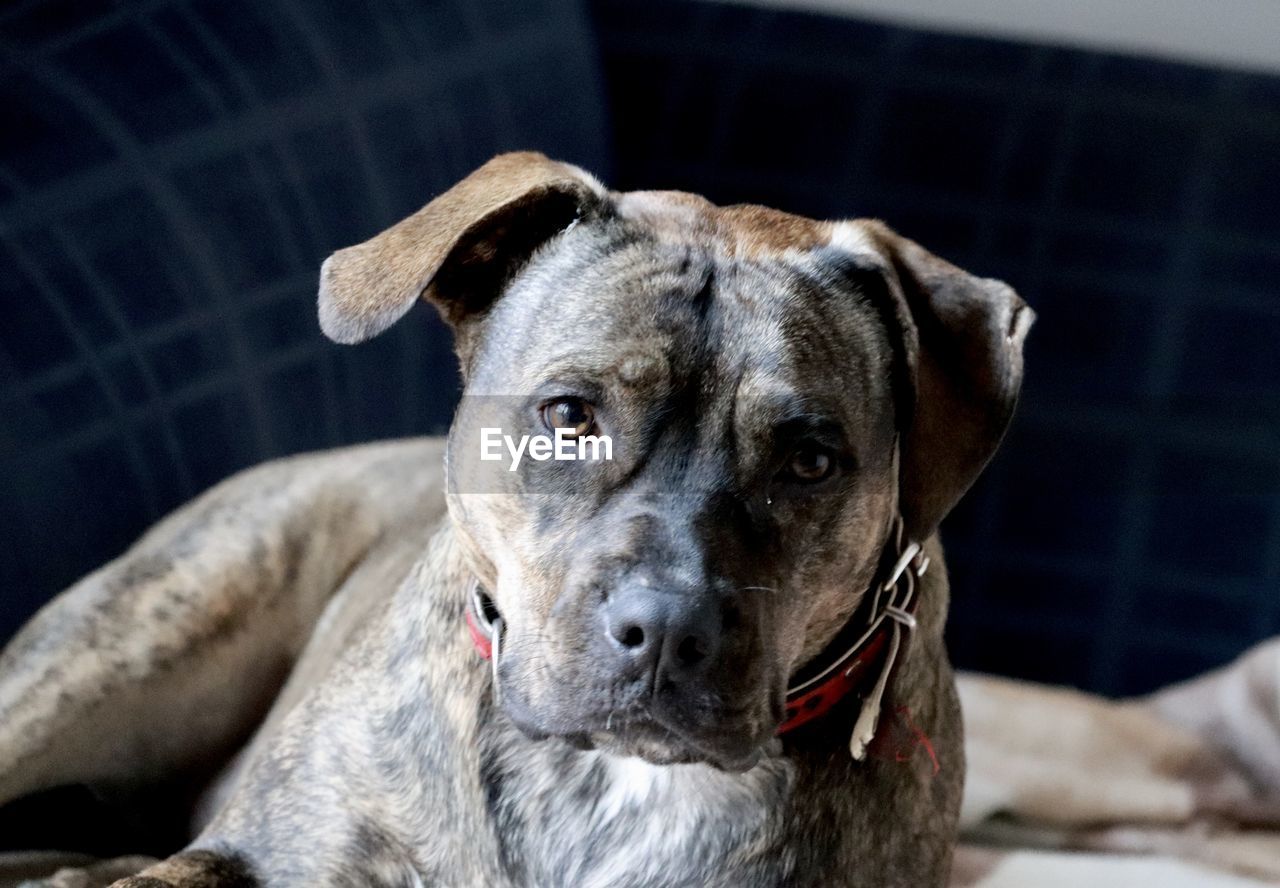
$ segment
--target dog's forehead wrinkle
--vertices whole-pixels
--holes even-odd
[[[819,343],[798,337],[794,330],[779,330],[774,349],[764,354],[750,353],[738,360],[731,397],[733,401],[732,411],[738,419],[735,432],[740,435],[758,434],[790,421],[801,420],[841,424],[854,421],[860,413],[875,406],[870,403],[877,393],[871,377],[875,366],[860,353],[871,345],[856,338],[852,341]]]
[[[521,303],[504,323],[532,332],[521,342],[502,342],[520,351],[523,368],[538,366],[538,343],[556,340],[561,357],[591,373],[621,372],[623,382],[663,375],[674,384],[676,377],[714,378],[716,374],[706,372],[724,349],[740,360],[777,364],[796,343],[783,322],[802,298],[797,292],[794,263],[758,256],[728,255],[699,242],[668,242],[645,231],[630,235],[624,231],[582,237],[581,244],[564,236],[559,251],[547,251],[538,265],[513,285],[508,303]],[[613,360],[618,341],[632,341],[627,360]],[[650,360],[638,360],[638,352],[651,351]]]
[[[496,386],[514,390],[535,386],[539,378],[558,373],[590,375],[644,390],[654,384],[659,389],[691,370],[707,339],[706,316],[715,297],[716,261],[697,246],[663,244],[644,231],[630,231],[627,226],[595,225],[579,234],[562,236],[554,248],[543,250],[511,285],[489,319],[492,332],[486,343],[486,355],[493,355],[488,376],[503,373],[509,378]],[[520,337],[503,334],[511,330],[523,331]]]
[[[807,415],[826,412],[824,408],[811,393],[807,393],[783,373],[754,370],[744,374],[734,394],[741,413],[752,418],[758,418],[762,423],[774,425]]]

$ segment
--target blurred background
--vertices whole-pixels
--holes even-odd
[[[320,260],[405,216],[498,151],[533,148],[587,167],[616,188],[686,188],[721,202],[758,202],[817,217],[877,216],[971,271],[1009,280],[1037,310],[1021,412],[994,466],[944,527],[955,591],[949,638],[957,665],[1122,695],[1142,692],[1221,663],[1280,628],[1280,83],[1280,24],[1273,3],[1165,4],[1170,22],[1144,14],[1161,3],[1070,5],[1066,22],[1018,19],[1019,4],[937,4],[827,0],[815,8],[660,0],[526,0],[522,2],[159,0],[129,3],[18,0],[0,11],[0,642],[61,588],[120,552],[157,518],[230,473],[270,457],[378,438],[443,431],[459,390],[446,330],[425,305],[383,337],[355,348],[329,344],[314,322],[315,283]]]

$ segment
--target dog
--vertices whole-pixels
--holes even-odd
[[[611,192],[583,170],[530,152],[497,156],[404,221],[323,263],[319,293],[320,326],[335,341],[355,344],[383,331],[425,297],[453,328],[465,389],[448,438],[387,442],[267,463],[224,482],[155,526],[125,554],[65,592],[35,616],[0,657],[0,802],[64,784],[147,786],[205,775],[189,847],[142,870],[136,857],[58,874],[40,885],[201,886],[913,886],[946,884],[964,776],[961,715],[942,635],[949,593],[936,528],[994,454],[1015,408],[1031,311],[1006,284],[969,275],[873,220],[820,222],[757,206],[719,206],[684,192]],[[480,447],[485,429],[571,441],[609,438],[614,452],[582,460],[497,460]]]

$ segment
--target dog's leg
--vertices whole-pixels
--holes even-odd
[[[285,460],[259,467],[224,482],[156,526],[120,558],[81,581],[41,610],[0,655],[0,803],[44,788],[71,783],[136,784],[215,762],[235,749],[266,711],[331,595],[373,546],[388,533],[419,534],[425,542],[428,527],[443,513],[440,442],[427,440],[379,445]]]
[[[157,862],[154,858],[139,856],[127,856],[94,862],[81,866],[68,866],[57,869],[53,874],[43,878],[28,879],[17,883],[18,888],[106,888],[119,880],[130,876]]]
[[[112,888],[258,888],[262,883],[251,874],[247,866],[236,858],[205,850],[185,851],[147,868],[138,874],[114,883]]]

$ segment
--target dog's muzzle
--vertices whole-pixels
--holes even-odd
[[[875,737],[898,663],[902,663],[916,620],[921,580],[930,564],[919,543],[906,540],[903,521],[899,515],[890,536],[891,567],[866,598],[869,606],[860,608],[823,653],[794,676],[786,695],[785,717],[776,732],[779,736],[821,717],[847,697],[856,696],[862,701],[850,740],[850,753],[855,760],[865,760],[868,747]],[[500,700],[499,669],[504,628],[500,614],[477,580],[473,580],[466,615],[467,626],[478,653],[492,664],[495,698]]]

